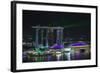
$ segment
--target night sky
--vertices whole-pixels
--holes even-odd
[[[28,35],[32,35],[34,31],[32,28],[32,26],[39,26],[37,25],[42,26],[48,26],[52,27],[59,26],[64,27],[64,37],[70,37],[74,38],[73,37],[77,38],[81,37],[85,37],[89,39],[90,39],[90,33],[91,35],[90,30],[91,29],[90,26],[91,22],[90,20],[91,16],[90,18],[91,15],[88,13],[73,13],[63,12],[59,12],[43,11],[37,11],[23,10],[23,38],[27,36]]]

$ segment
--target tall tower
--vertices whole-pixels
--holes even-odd
[[[63,29],[57,29],[57,34],[56,43],[58,44],[62,44],[63,46]]]
[[[36,44],[35,42],[35,48],[38,48],[39,43],[38,38],[39,28],[36,28],[36,33],[35,40]]]

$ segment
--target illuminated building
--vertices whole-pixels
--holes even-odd
[[[71,44],[70,44],[69,48],[70,46],[71,50],[72,59],[86,59],[90,58],[90,45],[82,41],[79,41],[79,42]]]
[[[50,48],[60,49],[60,48],[63,48],[62,44],[63,45],[62,39],[63,40],[63,29],[64,29],[63,27],[46,27],[45,25],[44,27],[40,27],[40,26],[34,26],[32,28],[34,28],[36,30],[36,34],[35,37],[36,37],[35,43],[36,42],[36,45],[35,46],[36,49],[39,49],[40,47],[46,47],[46,48],[49,48],[50,47]],[[56,44],[58,44],[55,46],[55,43],[53,43],[53,45],[49,45],[49,42],[48,41],[49,38],[48,37],[49,37],[49,32],[51,32],[50,30],[52,30],[52,34],[54,30],[56,30],[56,36],[57,38],[56,38]],[[46,38],[44,39],[43,33],[44,34],[44,31],[46,30],[46,36],[45,36]],[[39,44],[39,36],[41,36],[41,44]],[[43,44],[43,41],[45,40],[45,44]],[[38,33],[41,32],[41,34]],[[46,29],[44,30],[44,29]],[[54,39],[53,39],[54,40]],[[41,45],[41,46],[40,45]],[[39,46],[40,46],[40,47]]]

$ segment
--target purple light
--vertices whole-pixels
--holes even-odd
[[[64,48],[64,46],[60,44],[55,44],[49,48],[56,49],[60,49]]]
[[[76,43],[70,44],[70,46],[82,46],[89,45],[87,43],[83,42],[78,42]]]

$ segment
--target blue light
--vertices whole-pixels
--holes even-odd
[[[78,42],[76,43],[70,44],[70,46],[82,46],[89,45],[87,43],[83,42]]]
[[[60,49],[64,48],[64,46],[60,44],[55,44],[49,48],[56,49]]]

